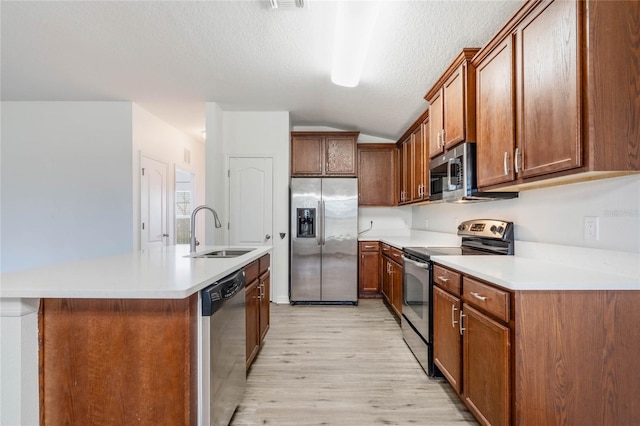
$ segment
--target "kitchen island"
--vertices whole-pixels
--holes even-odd
[[[174,246],[3,274],[0,291],[3,321],[3,346],[17,340],[21,345],[16,348],[4,347],[2,388],[3,422],[18,420],[20,424],[45,424],[127,424],[187,424],[208,423],[208,389],[203,377],[208,377],[208,322],[200,318],[199,290],[271,252],[271,246],[257,247],[248,253],[234,258],[195,258],[189,255],[188,247]],[[199,252],[223,249],[227,247],[203,247]],[[11,359],[16,359],[16,366],[10,365]],[[22,392],[14,392],[17,385]]]

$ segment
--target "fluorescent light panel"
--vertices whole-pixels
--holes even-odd
[[[337,15],[334,42],[333,61],[331,79],[334,84],[347,87],[356,87],[359,81],[380,9],[380,1],[339,1],[337,5]]]

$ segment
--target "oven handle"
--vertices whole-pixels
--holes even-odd
[[[412,264],[417,267],[424,269],[430,269],[430,267],[429,263],[425,263],[417,262],[413,260],[409,259],[403,255],[401,256],[404,261]]]

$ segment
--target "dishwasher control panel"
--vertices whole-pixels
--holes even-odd
[[[202,316],[210,316],[217,311],[221,307],[225,300],[233,297],[245,287],[245,271],[242,269],[226,277],[215,282],[201,291],[202,307]]]

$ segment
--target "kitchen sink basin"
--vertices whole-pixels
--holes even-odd
[[[232,258],[241,256],[254,250],[254,249],[225,249],[221,250],[216,250],[208,252],[200,253],[202,254],[191,255],[191,257],[198,258]]]

